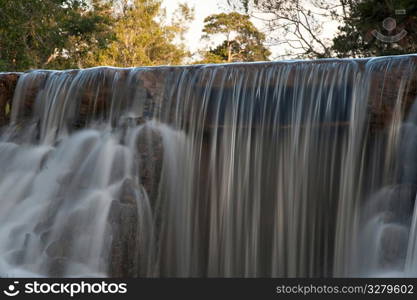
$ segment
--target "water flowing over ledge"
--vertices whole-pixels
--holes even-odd
[[[130,69],[102,68],[61,71],[34,71],[23,73],[0,73],[0,149],[0,202],[0,276],[85,276],[244,277],[417,276],[417,212],[413,212],[417,187],[417,71],[417,55],[355,60],[328,60],[176,67],[134,68]]]

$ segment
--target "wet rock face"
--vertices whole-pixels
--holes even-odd
[[[372,131],[379,130],[386,128],[395,116],[396,110],[400,109],[404,117],[406,116],[417,97],[417,73],[414,71],[410,72],[410,68],[407,65],[411,63],[415,64],[417,61],[416,57],[411,56],[406,60],[397,62],[390,67],[389,71],[385,68],[382,69],[378,68],[372,70],[370,74],[371,80],[369,99],[370,125]],[[398,99],[401,99],[400,106],[397,108]]]
[[[136,202],[136,197],[133,184],[130,180],[123,183],[123,189],[119,199],[114,200],[110,209],[109,222],[112,228],[112,243],[110,256],[109,275],[112,277],[138,277],[137,262],[139,253],[137,252],[138,234],[138,210]]]
[[[149,201],[154,215],[158,216],[159,214],[155,212],[162,169],[163,157],[162,137],[158,131],[150,126],[145,125],[137,137],[137,141],[136,146],[139,178],[138,183],[131,179],[124,179],[120,191],[119,197],[113,201],[110,211],[109,220],[112,230],[112,242],[110,260],[109,273],[111,277],[128,277],[147,276],[147,270],[146,266],[149,262],[149,255],[144,252],[143,245],[141,245],[141,232],[145,231],[149,231],[149,228],[142,228],[144,223],[140,221],[141,208],[139,205],[140,201]],[[160,226],[160,221],[157,217],[155,226]]]
[[[381,235],[380,245],[379,262],[382,267],[383,268],[388,270],[397,269],[401,270],[403,265],[406,258],[407,247],[408,241],[408,228],[394,224],[385,225]]]
[[[13,96],[14,91],[17,83],[17,81],[20,75],[19,73],[0,73],[0,127],[8,123],[11,108],[11,104]]]
[[[228,70],[248,73],[247,87],[242,90],[242,95],[252,95],[256,89],[271,90],[265,94],[265,99],[272,97],[273,87],[269,80],[259,84],[252,77],[261,69],[273,66],[275,63],[254,65],[210,66],[206,68],[216,68],[216,72],[209,95],[204,95],[210,76],[197,76],[204,67],[167,68],[150,68],[143,72],[125,69],[100,68],[91,70],[64,72],[71,82],[77,78],[76,89],[62,88],[58,86],[56,90],[62,92],[62,97],[68,100],[68,106],[72,109],[64,111],[65,118],[70,110],[71,118],[66,120],[70,128],[74,130],[87,127],[90,121],[110,121],[115,128],[145,124],[136,141],[136,159],[138,179],[124,179],[124,173],[115,171],[114,183],[121,181],[120,192],[113,200],[107,222],[106,234],[111,242],[108,274],[113,277],[128,277],[145,276],[147,255],[141,247],[141,231],[146,231],[146,224],[141,223],[141,200],[148,198],[153,213],[155,232],[160,233],[162,215],[158,209],[157,203],[163,166],[163,157],[164,153],[162,135],[151,125],[146,125],[146,120],[157,119],[164,123],[173,124],[180,122],[180,129],[189,130],[189,124],[198,124],[201,120],[197,119],[199,115],[191,110],[196,107],[193,103],[203,103],[203,95],[207,102],[208,116],[203,126],[205,134],[210,134],[211,130],[231,126],[222,119],[217,121],[218,112],[222,113],[226,108],[218,109],[214,99],[223,97],[227,99],[233,93],[235,82],[229,80],[223,87]],[[403,96],[401,104],[402,116],[406,115],[417,95],[417,72],[404,74],[405,67],[391,68],[389,74],[381,70],[376,70],[371,76],[372,80],[369,99],[359,99],[369,102],[370,125],[373,130],[383,130],[389,126],[396,108],[399,90]],[[55,276],[63,276],[70,256],[69,247],[85,228],[78,226],[87,218],[73,217],[63,230],[68,233],[61,239],[49,240],[48,236],[53,225],[48,218],[35,229],[43,241],[42,246],[50,260],[48,272]],[[52,72],[47,73],[37,72],[35,77],[22,88],[24,95],[17,103],[19,115],[23,120],[32,117],[42,102],[43,92],[47,92],[46,83],[51,76],[59,76]],[[389,268],[399,264],[398,257],[403,260],[407,234],[403,227],[387,226],[379,241],[384,251],[379,253],[380,264]],[[389,221],[407,217],[414,198],[416,187],[400,186],[392,192],[382,208],[394,212]],[[4,73],[0,75],[0,126],[7,124],[15,86],[20,74]],[[288,75],[288,80],[281,84],[289,91],[289,100],[299,85],[293,69]],[[324,74],[330,78],[336,78],[338,70],[324,68],[320,76]],[[58,179],[61,185],[69,184],[73,179],[73,174],[69,173]],[[330,125],[339,126],[350,125],[345,119],[337,119]],[[21,252],[14,252],[11,259],[18,262],[25,258]],[[180,84],[187,87],[187,102],[183,102],[184,92],[179,91]],[[401,86],[401,79],[409,75],[414,77],[405,86]],[[205,140],[205,157],[209,158],[210,141]],[[261,227],[272,228],[273,222],[266,219]],[[202,220],[207,217],[207,213],[202,209],[198,218]],[[202,165],[202,174],[208,174],[209,165]],[[249,125],[246,118],[240,122],[245,126],[254,126],[255,123]],[[347,85],[351,88],[356,84],[351,77]],[[207,177],[203,175],[199,185],[204,186],[204,181]],[[324,96],[331,86],[323,86]],[[209,236],[202,228],[199,236]],[[311,64],[327,64],[327,61],[318,61]],[[286,129],[293,125],[284,123],[282,128]],[[115,169],[123,164],[122,160],[115,164]],[[79,262],[83,263],[83,257],[76,257]],[[275,76],[277,70],[273,69],[271,76]],[[209,159],[203,159],[202,164],[208,163]],[[201,199],[210,199],[202,194]],[[273,123],[261,124],[265,127]],[[304,66],[311,63],[301,62]]]
[[[155,204],[158,192],[159,184],[161,176],[163,157],[163,150],[162,137],[158,131],[146,125],[137,138],[137,149],[139,164],[139,173],[141,182],[148,195],[152,208],[155,208]]]
[[[52,76],[71,77],[70,81],[76,81],[78,89],[67,96],[72,110],[67,115],[73,111],[74,115],[67,120],[74,129],[85,127],[90,120],[106,120],[110,117],[113,125],[117,126],[120,121],[119,114],[132,107],[141,112],[136,116],[130,116],[140,123],[146,120],[157,118],[169,123],[173,121],[178,99],[178,84],[180,80],[192,81],[196,78],[196,74],[215,67],[217,75],[213,78],[212,87],[214,93],[220,86],[223,90],[232,89],[230,82],[223,86],[224,75],[233,70],[240,73],[253,74],[280,64],[280,63],[251,64],[234,64],[230,66],[205,66],[175,67],[145,68],[139,72],[132,69],[98,68],[94,69],[66,71],[60,74],[48,71],[40,71],[24,73],[24,75],[33,74],[33,81],[24,86],[24,99],[18,100],[19,110],[19,117],[31,117],[36,109],[35,100],[38,96],[42,97],[42,92],[45,87],[45,82]],[[404,96],[401,107],[404,117],[417,96],[417,72],[407,73],[406,63],[414,62],[417,58],[411,57],[387,69],[372,69],[370,74],[372,81],[370,86],[369,103],[369,113],[371,130],[380,130],[386,128],[392,120],[399,92]],[[0,126],[7,124],[9,118],[7,114],[10,108],[16,83],[21,73],[0,73]],[[201,100],[202,94],[209,81],[209,77],[202,77],[194,83],[193,89],[189,91],[190,99]],[[313,65],[319,68],[330,61],[319,60],[311,62],[298,62],[309,69]],[[287,89],[294,88],[295,69],[289,73],[286,81]],[[365,75],[367,60],[358,60],[354,62],[359,66],[361,74]],[[205,126],[208,130],[219,125],[208,115]],[[183,124],[191,122],[188,112],[188,104],[184,107]],[[406,86],[400,86],[403,78],[411,79]],[[332,77],[334,70],[324,68],[322,72],[330,72],[327,76]],[[343,122],[339,121],[332,125],[345,126]],[[334,60],[334,64],[346,64],[346,62]],[[249,83],[247,87],[249,93],[253,86]],[[260,84],[253,80],[248,80],[253,83]],[[352,87],[355,82],[348,82]]]

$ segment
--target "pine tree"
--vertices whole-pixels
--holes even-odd
[[[218,34],[222,36],[226,39],[214,48],[203,52],[203,59],[197,63],[216,63],[227,62],[262,61],[268,60],[268,56],[272,53],[264,46],[265,39],[265,35],[256,28],[250,20],[249,16],[235,12],[227,13],[223,13],[212,15],[205,19],[205,25],[203,31],[205,34],[202,38],[211,39]]]

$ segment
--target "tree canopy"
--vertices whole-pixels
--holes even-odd
[[[99,1],[71,0],[0,0],[0,70],[17,71],[26,70],[32,68],[69,68],[82,66],[87,52],[96,49],[104,48],[113,37],[110,29],[111,21],[107,13],[110,4]]]
[[[417,2],[413,0],[379,1],[379,0],[349,1],[349,12],[344,19],[344,24],[339,29],[339,33],[334,39],[333,47],[339,57],[352,57],[375,56],[404,54],[417,52]]]
[[[185,5],[180,5],[175,13],[172,21],[168,21],[165,11],[161,7],[161,0],[0,0],[0,71],[20,71],[37,68],[60,69],[90,67],[100,65],[109,65],[121,67],[145,65],[174,64],[182,63],[183,59],[189,56],[183,41],[188,22],[193,18],[193,10]]]
[[[413,53],[417,52],[417,2],[413,0],[295,0],[291,1],[283,0],[227,0],[233,9],[239,9],[263,21],[270,39],[270,44],[281,45],[290,50],[286,53],[286,57],[308,58],[341,57],[356,57],[390,55]],[[333,26],[328,23],[330,19],[340,24],[334,37],[330,38],[323,33],[324,28]]]
[[[203,30],[204,34],[203,38],[208,39],[214,39],[214,36],[219,35],[224,39],[219,45],[207,51],[203,51],[203,59],[200,63],[242,62],[245,61],[266,61],[271,53],[264,45],[265,39],[265,35],[257,29],[251,21],[249,16],[234,12],[229,13],[222,13],[209,16],[204,20],[205,25]]]
[[[345,0],[238,0],[228,0],[231,7],[236,10],[240,10],[263,22],[268,38],[269,44],[282,47],[286,53],[282,56],[296,58],[320,58],[332,56],[331,39],[325,37],[323,33],[324,28],[329,25],[324,21],[334,18],[340,18],[339,14],[342,10],[340,8]]]
[[[172,17],[168,17],[161,0],[0,0],[0,71],[20,71],[37,68],[60,69],[90,67],[100,65],[127,67],[145,65],[166,65],[181,64],[191,57],[186,45],[184,36],[194,15],[194,11],[184,4],[180,4]],[[227,0],[234,11],[210,15],[204,20],[203,39],[212,43],[200,51],[201,59],[196,63],[214,63],[259,61],[268,60],[271,53],[266,44],[280,46],[288,52],[282,55],[290,58],[357,57],[417,53],[417,2],[413,0],[261,0]],[[328,19],[340,24],[333,37],[326,36],[322,31],[328,27]],[[264,24],[260,31],[252,22],[254,17]]]
[[[108,47],[93,54],[92,62],[101,65],[112,65],[122,67],[145,65],[180,64],[184,58],[190,56],[182,42],[184,33],[187,29],[187,24],[193,17],[193,10],[184,4],[180,5],[176,12],[174,20],[168,23],[165,12],[161,7],[161,0],[135,0],[122,6],[122,11],[115,18],[114,34],[116,38]]]

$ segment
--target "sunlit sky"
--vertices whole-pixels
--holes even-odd
[[[167,10],[168,14],[172,13],[177,8],[179,3],[187,3],[190,7],[194,7],[195,11],[195,19],[190,26],[190,29],[186,36],[186,43],[188,48],[192,53],[196,53],[198,49],[202,49],[206,42],[201,40],[202,32],[204,25],[204,18],[212,14],[231,11],[227,4],[227,0],[163,0],[163,5]],[[336,30],[338,25],[333,22],[326,22],[324,27],[323,34],[326,38],[332,37]],[[273,47],[269,47],[272,53],[271,58],[272,59],[284,53],[286,49],[282,46],[277,46]],[[252,22],[262,31],[262,25],[259,20],[252,19]]]
[[[212,14],[218,13],[226,9],[220,9],[220,7],[226,8],[225,0],[164,0],[163,4],[166,8],[168,13],[172,13],[178,6],[179,3],[187,3],[190,7],[194,7],[195,11],[195,19],[192,23],[186,37],[187,39],[187,46],[191,52],[196,52],[200,48],[202,31],[204,24],[204,18]]]

